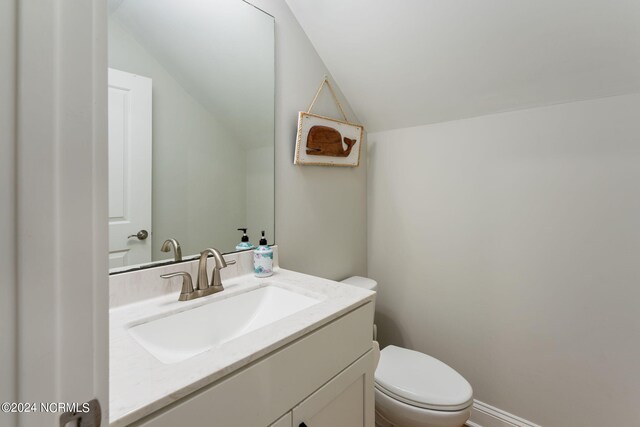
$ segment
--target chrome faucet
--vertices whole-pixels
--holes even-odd
[[[182,290],[178,301],[185,301],[213,294],[224,290],[220,275],[220,270],[237,261],[225,261],[222,255],[217,249],[211,248],[206,248],[200,255],[197,280],[195,290],[192,284],[192,279],[190,274],[186,272],[181,272],[162,275],[160,277],[167,279],[178,276],[183,276]],[[207,272],[207,261],[210,254],[215,258],[215,266],[213,270],[211,283],[209,284]]]
[[[182,261],[182,256],[181,247],[179,243],[176,239],[172,238],[165,240],[160,249],[163,252],[169,252],[173,247],[174,255],[174,262],[178,262]]]

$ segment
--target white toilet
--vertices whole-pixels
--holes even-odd
[[[460,427],[469,419],[473,398],[471,385],[456,371],[444,363],[428,355],[412,350],[389,345],[380,352],[380,359],[375,372],[375,391],[376,425],[382,427]],[[377,291],[377,281],[368,278],[355,276],[344,280],[343,283],[368,289],[373,291]]]

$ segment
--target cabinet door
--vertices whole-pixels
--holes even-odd
[[[375,367],[372,351],[369,351],[355,362],[293,409],[293,427],[374,427],[374,383],[373,375]]]

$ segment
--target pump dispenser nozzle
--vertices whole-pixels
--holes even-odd
[[[242,242],[249,242],[249,238],[246,233],[247,233],[248,228],[239,228],[236,230],[241,231],[243,231],[243,235],[241,239]]]
[[[252,249],[254,248],[253,244],[250,243],[249,238],[247,234],[247,228],[238,228],[237,230],[243,232],[243,236],[241,238],[241,242],[237,245],[236,246],[236,250],[238,251]]]

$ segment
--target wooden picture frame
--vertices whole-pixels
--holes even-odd
[[[357,167],[359,164],[361,147],[363,135],[363,126],[354,124],[344,121],[329,118],[305,112],[299,112],[294,164],[299,165],[311,165]]]

